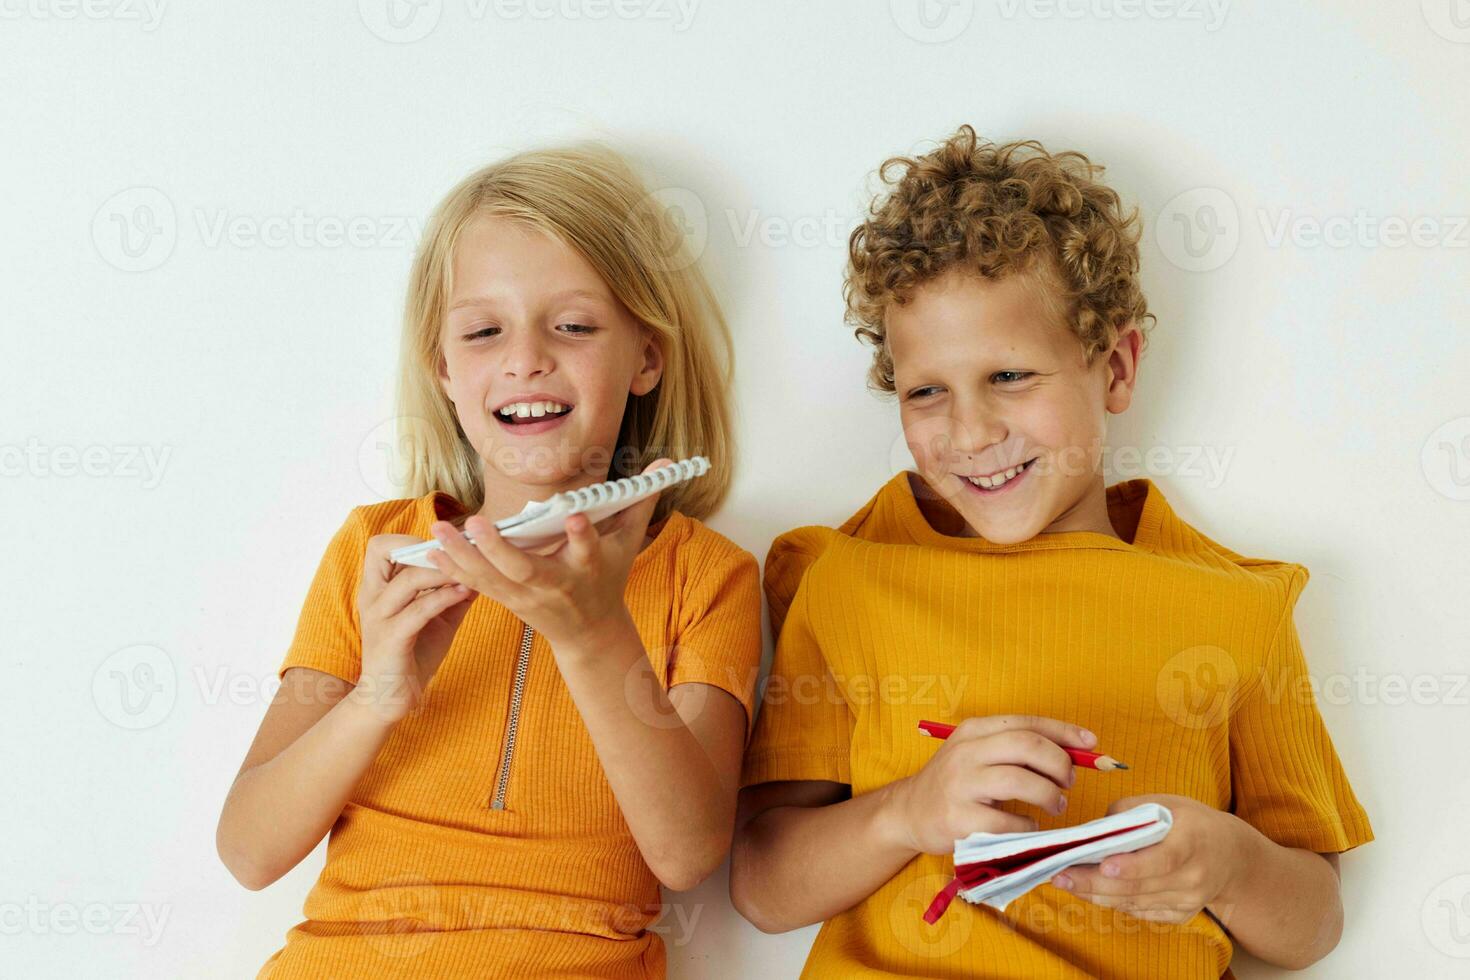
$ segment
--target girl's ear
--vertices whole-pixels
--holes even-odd
[[[442,352],[437,355],[437,363],[436,376],[441,388],[446,396],[450,396],[450,378],[447,369],[447,361]]]
[[[661,378],[664,365],[663,354],[653,330],[643,327],[642,332],[643,338],[642,361],[630,384],[630,393],[640,396],[646,394],[656,386]]]

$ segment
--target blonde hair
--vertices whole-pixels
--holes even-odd
[[[706,475],[663,492],[651,520],[656,523],[674,510],[701,519],[718,510],[730,487],[735,449],[730,427],[729,387],[734,367],[729,330],[713,293],[671,216],[618,153],[594,143],[522,152],[470,174],[449,192],[430,217],[411,272],[403,328],[397,396],[400,431],[397,443],[404,468],[406,493],[415,497],[439,490],[453,495],[471,515],[484,504],[481,459],[459,425],[454,408],[438,381],[442,329],[450,294],[453,250],[464,227],[477,216],[508,217],[545,231],[581,254],[597,271],[619,301],[650,330],[664,357],[660,382],[644,396],[629,395],[608,478],[634,475],[656,459],[704,455],[713,464]]]

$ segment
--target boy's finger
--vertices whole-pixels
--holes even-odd
[[[965,788],[969,796],[982,802],[1012,800],[1031,804],[1055,815],[1064,811],[1065,795],[1055,782],[1024,767],[1011,765],[998,765],[985,768]]]
[[[1031,715],[993,715],[969,717],[960,722],[949,737],[966,739],[987,736],[1015,730],[1030,730],[1043,735],[1059,745],[1092,749],[1097,743],[1097,737],[1091,732],[1079,726],[1051,718]]]
[[[1076,779],[1072,759],[1059,744],[1035,730],[1015,729],[994,735],[972,740],[962,744],[960,751],[967,752],[967,761],[983,767],[1006,764],[1024,766],[1042,775],[1062,787],[1070,787]]]

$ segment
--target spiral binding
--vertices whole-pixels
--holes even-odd
[[[496,528],[510,538],[516,537],[519,530],[553,516],[565,517],[604,505],[622,503],[705,474],[711,465],[707,457],[695,456],[663,467],[650,473],[636,475],[559,493],[533,508],[528,504],[529,513],[514,515],[496,523]],[[412,561],[442,546],[436,539],[392,551],[389,558],[396,562]],[[473,543],[474,537],[466,533],[465,538]]]
[[[618,502],[682,482],[708,472],[710,465],[708,459],[702,456],[695,456],[648,473],[622,478],[564,492],[558,495],[571,509],[566,513],[571,514],[605,504]]]

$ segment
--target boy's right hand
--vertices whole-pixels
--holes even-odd
[[[370,537],[365,551],[364,565],[357,599],[362,639],[361,675],[351,697],[371,707],[375,715],[389,724],[399,720],[418,706],[423,692],[446,653],[476,594],[459,585],[440,570],[393,563],[388,556],[391,550],[421,540],[408,535],[384,534]]]
[[[994,805],[1002,801],[1014,800],[1032,804],[1057,815],[1065,811],[1067,790],[1074,781],[1073,762],[1062,746],[1092,748],[1097,737],[1078,726],[1048,718],[1023,715],[970,716],[958,725],[920,772],[890,784],[897,832],[908,847],[927,854],[952,854],[955,841],[974,832],[1002,833],[1036,831],[1036,820],[1003,811]]]

